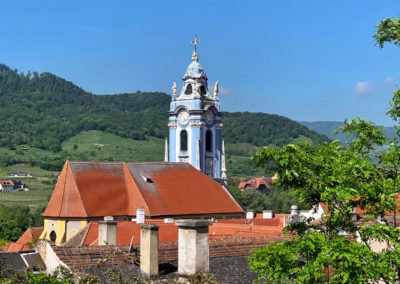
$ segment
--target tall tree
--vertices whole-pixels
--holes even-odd
[[[265,147],[254,156],[254,161],[268,172],[279,174],[278,185],[289,188],[299,197],[300,202],[325,203],[327,207],[326,215],[319,221],[308,220],[290,225],[286,230],[290,234],[288,239],[280,243],[273,243],[254,252],[249,258],[250,268],[259,272],[259,279],[263,281],[292,281],[296,283],[362,283],[366,282],[373,283],[383,282],[388,283],[398,283],[400,279],[400,230],[391,218],[397,211],[400,166],[400,134],[398,122],[400,117],[400,90],[394,92],[389,114],[396,122],[396,135],[390,142],[388,151],[380,155],[380,164],[372,162],[372,157],[377,155],[374,151],[374,145],[380,145],[385,142],[382,129],[369,122],[359,118],[347,121],[339,131],[356,138],[342,146],[336,141],[319,145],[290,145],[279,148]],[[400,18],[390,18],[381,21],[374,36],[377,44],[381,47],[386,43],[393,43],[400,46]],[[390,249],[376,252],[369,245],[372,239],[390,244]],[[355,222],[354,208],[363,215],[363,219]],[[359,237],[359,243],[348,236]]]

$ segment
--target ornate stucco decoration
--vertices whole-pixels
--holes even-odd
[[[188,122],[190,118],[189,113],[185,110],[183,110],[179,112],[178,117],[179,122],[183,125],[186,125]]]
[[[205,123],[203,122],[193,122],[189,125],[192,127],[194,127],[197,128],[195,127],[199,128],[205,126]]]
[[[214,88],[214,96],[217,100],[218,96],[219,88],[219,82],[221,81],[216,81]]]
[[[216,123],[215,126],[216,128],[221,129],[223,127],[223,123]]]
[[[177,124],[173,123],[168,123],[168,127],[171,128],[177,128]]]
[[[176,98],[177,94],[177,86],[176,82],[173,82],[173,85],[171,89],[172,89],[173,93],[173,97]]]

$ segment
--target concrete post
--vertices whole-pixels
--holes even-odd
[[[145,224],[141,226],[140,251],[140,266],[141,270],[149,276],[158,275],[158,270],[159,266],[158,257],[159,232],[159,226],[152,224]]]
[[[178,220],[174,223],[179,226],[178,253],[178,273],[189,275],[199,272],[209,272],[209,226],[213,223],[205,220],[188,219],[186,220]]]
[[[116,245],[117,241],[117,221],[109,220],[105,220],[107,221],[99,221],[98,243],[98,245]]]

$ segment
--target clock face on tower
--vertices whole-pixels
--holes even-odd
[[[178,118],[179,122],[183,125],[186,125],[188,123],[189,119],[189,115],[187,111],[184,110],[182,111],[178,114]]]
[[[214,117],[214,115],[213,111],[209,110],[208,109],[205,116],[206,120],[206,123],[210,125],[211,124],[213,123],[215,115]]]

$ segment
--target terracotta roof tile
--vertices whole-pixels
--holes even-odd
[[[196,214],[219,213],[234,213],[243,212],[242,208],[220,184],[199,171],[189,164],[185,163],[127,163],[127,166],[132,174],[145,200],[148,205],[152,216],[163,215],[183,215]],[[144,181],[149,178],[151,182]]]
[[[59,179],[54,190],[43,216],[64,217],[88,217],[82,200],[79,191],[77,187],[73,173],[72,174],[70,163],[67,161],[64,166]]]
[[[16,243],[25,245],[28,243],[32,242],[33,238],[39,238],[43,230],[43,227],[31,227],[27,229],[16,242]]]
[[[145,210],[146,215],[159,216],[234,213],[243,213],[243,209],[220,184],[186,163],[131,163],[71,162],[67,161],[61,174],[48,205],[43,215],[47,217],[85,217],[108,216],[135,216],[137,209],[141,208]]]
[[[0,184],[3,185],[10,186],[14,186],[14,182],[11,180],[0,180]]]
[[[8,242],[4,244],[1,248],[1,252],[7,252],[8,249],[12,242]]]
[[[7,252],[18,252],[23,251],[24,245],[25,244],[19,244],[14,242],[12,243],[11,243],[7,250]]]
[[[267,225],[263,224],[257,224],[258,222],[244,223],[249,220],[244,219],[235,221],[242,221],[242,223],[226,223],[222,222],[214,223],[209,227],[210,240],[211,239],[237,238],[263,236],[281,236],[283,226],[280,222],[280,220],[275,220],[275,222],[269,222]],[[117,223],[117,245],[129,245],[133,235],[133,244],[140,244],[140,229],[141,225],[131,221],[121,221]],[[159,242],[161,243],[178,242],[178,227],[174,224],[160,224],[158,221],[159,231]],[[87,246],[98,246],[98,222],[91,222],[88,226],[87,234],[83,240],[82,245]],[[157,223],[150,220],[146,223]]]
[[[243,181],[239,183],[238,187],[239,189],[243,189],[247,186],[251,187],[252,188],[257,189],[261,186],[259,185],[265,185],[266,188],[269,189],[271,188],[270,184],[273,183],[273,178],[269,178],[262,176],[264,177],[259,177],[253,178],[247,181]]]

